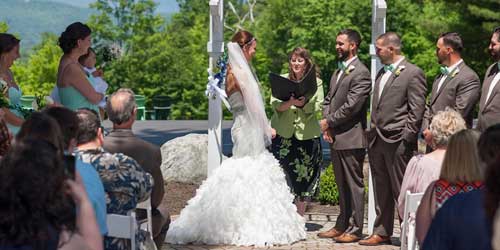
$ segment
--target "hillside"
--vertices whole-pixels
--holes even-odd
[[[9,26],[9,32],[14,33],[19,35],[22,41],[22,45],[24,49],[29,49],[38,42],[43,32],[48,32],[60,34],[68,24],[77,21],[85,22],[92,12],[91,9],[77,7],[59,3],[19,0],[0,0],[0,21],[6,22]]]
[[[19,35],[22,41],[23,54],[39,42],[42,33],[49,32],[59,35],[64,29],[68,25],[76,21],[86,22],[94,10],[82,6],[88,6],[88,2],[94,2],[91,0],[74,0],[70,4],[62,3],[62,0],[0,0],[0,22],[6,22],[9,27],[9,32]],[[168,20],[172,14],[178,10],[177,4],[175,0],[161,0],[159,11],[166,11],[159,13]]]

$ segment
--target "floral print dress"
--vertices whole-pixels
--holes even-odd
[[[290,138],[285,138],[278,135],[273,139],[272,146],[272,151],[276,159],[278,159],[285,172],[289,185],[295,195],[303,197],[309,197],[313,195],[318,183],[320,171],[320,166],[322,163],[322,149],[319,137],[307,140],[297,140],[294,135]]]

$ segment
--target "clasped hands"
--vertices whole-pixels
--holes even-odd
[[[320,119],[320,128],[322,132],[323,136],[323,139],[329,143],[333,143],[333,137],[330,135],[328,123],[326,119],[322,119],[321,121]]]
[[[289,100],[288,102],[292,105],[296,106],[297,107],[302,107],[304,106],[306,102],[306,98],[303,96],[302,96],[298,98],[296,98],[292,95]]]

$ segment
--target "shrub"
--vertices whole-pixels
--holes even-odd
[[[321,175],[320,177],[319,190],[318,200],[323,204],[329,204],[334,205],[338,204],[339,200],[339,194],[337,185],[335,181],[335,176],[333,170],[333,166],[331,163]]]

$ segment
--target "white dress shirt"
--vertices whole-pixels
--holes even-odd
[[[453,65],[449,67],[447,67],[448,74],[444,74],[441,78],[438,84],[437,92],[439,92],[440,89],[442,85],[448,76],[450,74],[451,74],[460,63],[463,62],[463,58]]]
[[[357,56],[355,56],[350,59],[344,62],[345,66],[346,64],[346,69],[348,69],[351,62],[357,58]],[[341,76],[344,72],[344,70],[340,69],[340,73],[338,74],[336,82],[338,83],[339,80]]]
[[[380,99],[380,97],[387,82],[389,78],[393,72],[391,71],[386,71],[382,77],[380,81],[379,92],[378,94]],[[405,58],[404,56],[399,59],[399,60],[392,64],[391,64],[393,67],[395,71],[399,65]]]
[[[487,103],[489,99],[489,98],[491,95],[492,91],[496,85],[496,83],[497,85],[500,79],[500,72],[497,72],[491,83],[489,88],[487,94],[485,101],[485,103]],[[499,64],[500,64],[500,62],[496,63]]]

